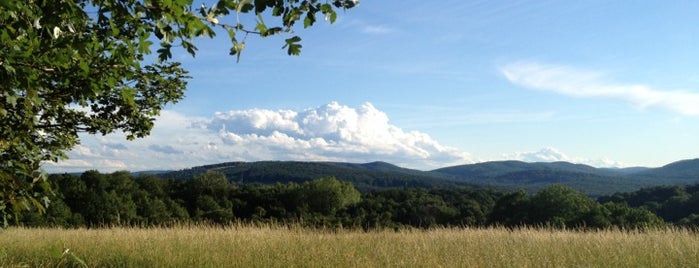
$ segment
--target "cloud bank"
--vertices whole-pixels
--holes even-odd
[[[367,162],[380,160],[411,168],[427,169],[475,162],[469,154],[452,147],[442,145],[427,134],[417,131],[406,131],[390,123],[387,115],[368,102],[356,108],[333,102],[326,105],[301,111],[256,109],[219,112],[208,118],[190,117],[170,111],[164,111],[158,119],[150,137],[127,143],[122,133],[103,136],[81,136],[82,144],[67,154],[71,159],[55,163],[46,163],[45,168],[51,172],[70,172],[97,169],[101,171],[167,169],[180,169],[199,165],[233,161],[283,160]]]
[[[520,62],[506,65],[501,68],[501,72],[510,82],[524,87],[553,92],[574,97],[619,99],[641,108],[660,108],[684,115],[699,116],[699,93],[683,91],[667,91],[655,89],[645,85],[635,84],[618,84],[605,81],[603,73],[578,69],[566,66],[535,63],[531,62]]]

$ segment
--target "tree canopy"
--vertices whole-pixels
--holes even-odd
[[[153,174],[135,176],[125,170],[104,175],[96,171],[87,171],[81,175],[53,174],[48,179],[58,194],[52,196],[52,204],[43,215],[33,210],[20,212],[18,224],[26,226],[48,226],[68,228],[109,226],[136,226],[149,227],[191,223],[200,224],[228,225],[234,223],[298,225],[316,228],[346,228],[367,230],[389,228],[477,227],[495,226],[512,228],[531,227],[583,230],[598,230],[610,228],[629,230],[642,230],[665,226],[680,226],[699,230],[699,213],[696,208],[699,186],[686,187],[686,193],[691,193],[690,202],[676,209],[684,215],[682,219],[662,218],[645,208],[629,206],[624,200],[599,202],[588,198],[581,193],[562,185],[552,185],[530,195],[524,190],[507,193],[494,190],[457,187],[425,189],[415,188],[399,188],[359,191],[351,183],[331,177],[315,179],[300,184],[293,182],[264,184],[229,181],[224,174],[216,171],[205,172],[189,179],[165,179]],[[660,201],[670,206],[676,204],[672,195]],[[614,197],[631,196],[646,195],[639,191]]]
[[[300,20],[304,28],[312,26],[320,14],[331,23],[336,20],[338,10],[352,8],[358,4],[358,0],[240,0],[221,0],[211,4],[205,3],[195,6],[194,0],[5,0],[0,3],[0,65],[0,170],[0,213],[6,226],[7,220],[16,216],[19,209],[33,207],[42,208],[49,200],[45,195],[50,189],[40,169],[41,161],[55,161],[66,157],[65,152],[79,143],[78,133],[103,134],[121,131],[130,139],[147,136],[153,126],[154,119],[167,104],[175,103],[183,98],[188,78],[187,72],[172,57],[172,51],[179,48],[194,56],[197,50],[195,39],[199,37],[215,37],[217,33],[225,32],[231,43],[230,54],[239,58],[245,47],[245,36],[252,34],[262,37],[286,33],[291,35],[283,45],[289,55],[299,55],[301,48],[301,38],[290,34]],[[255,25],[242,25],[241,16],[255,16]],[[263,18],[275,18],[276,24],[267,25]],[[147,57],[155,53],[158,57]]]

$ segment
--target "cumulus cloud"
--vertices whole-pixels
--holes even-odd
[[[438,160],[442,164],[472,162],[469,155],[454,148],[444,146],[433,140],[427,134],[415,131],[405,131],[398,127],[389,123],[389,118],[385,113],[377,109],[371,103],[365,103],[356,109],[333,102],[321,107],[300,111],[255,109],[242,111],[233,111],[225,113],[217,113],[206,128],[217,132],[223,144],[241,147],[257,151],[259,155],[267,155],[286,158],[291,155],[309,160],[330,160],[363,161],[383,160],[400,164],[427,166],[434,165]]]
[[[567,66],[545,64],[530,62],[519,62],[506,65],[500,69],[504,76],[512,83],[526,87],[540,90],[549,91],[565,95],[576,97],[620,99],[641,108],[653,107],[660,108],[684,115],[699,116],[699,92],[658,90],[646,85],[636,84],[619,84],[606,81],[604,73],[578,69]]]
[[[427,169],[474,162],[469,154],[458,149],[440,144],[426,133],[404,130],[390,123],[388,115],[367,102],[356,108],[333,102],[323,106],[297,111],[260,109],[238,110],[216,113],[209,117],[190,117],[171,111],[164,111],[157,120],[151,136],[124,144],[124,135],[120,133],[103,136],[81,136],[81,145],[68,153],[71,160],[46,164],[45,168],[51,172],[83,169],[97,169],[102,171],[164,169],[180,169],[200,165],[232,161],[283,160],[367,162],[380,160],[411,168]]]

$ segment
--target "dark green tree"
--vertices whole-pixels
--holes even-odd
[[[97,226],[128,225],[140,222],[137,211],[137,205],[133,199],[133,195],[138,192],[138,187],[130,173],[123,171],[117,172],[110,174],[101,174],[96,171],[89,171],[82,174],[80,178],[87,187],[85,194],[80,202],[83,205],[76,207],[70,207],[75,211],[80,213],[89,226]]]
[[[529,198],[526,191],[522,189],[505,195],[504,195],[497,200],[494,205],[488,216],[488,221],[490,225],[499,225],[509,227],[513,227],[525,225],[528,222],[529,218],[530,205]]]
[[[438,226],[446,226],[458,215],[458,211],[446,203],[441,196],[418,191],[418,195],[414,198],[406,201],[404,208],[407,213],[407,223],[410,225],[424,228],[428,228]]]
[[[337,18],[336,10],[355,7],[357,0],[306,1],[286,0],[219,0],[212,4],[205,3],[198,6],[191,0],[76,0],[66,1],[44,0],[0,0],[0,107],[0,212],[3,222],[16,216],[21,209],[34,207],[42,210],[49,200],[34,190],[38,187],[48,188],[45,175],[40,170],[41,161],[56,161],[77,144],[79,132],[107,134],[119,130],[132,139],[149,135],[154,119],[167,104],[174,103],[183,98],[188,73],[172,57],[172,50],[175,46],[195,56],[197,49],[194,40],[198,37],[213,37],[218,33],[225,33],[231,44],[230,54],[239,58],[245,47],[245,40],[248,35],[267,36],[291,32],[298,21],[302,21],[304,27],[312,26],[320,15],[332,23]],[[299,55],[301,37],[291,36],[285,39],[284,47],[289,55]],[[257,17],[255,25],[244,25],[239,18],[244,16]],[[276,23],[268,25],[263,19],[274,19]],[[148,57],[155,50],[157,57]]]
[[[213,196],[207,195],[203,195],[197,197],[195,201],[195,210],[193,215],[195,220],[202,220],[210,223],[225,224],[230,223],[233,219],[233,214],[231,206],[226,206],[227,202],[222,202],[215,200]]]
[[[657,215],[668,221],[672,222],[676,222],[683,218],[691,213],[690,211],[694,208],[688,206],[692,196],[685,192],[679,194],[671,197],[663,203],[661,207],[656,211]]]
[[[695,230],[699,229],[699,214],[691,214],[679,220],[678,225],[687,228],[694,230]]]
[[[602,205],[609,212],[608,217],[610,225],[618,228],[627,229],[643,229],[662,226],[664,222],[661,218],[644,208],[636,208],[630,207],[624,203],[616,203],[608,202]]]
[[[224,224],[233,220],[233,203],[229,200],[230,192],[238,187],[228,181],[223,173],[212,171],[208,171],[197,176],[188,182],[188,197],[190,209],[190,214],[196,220],[204,220],[215,223]]]
[[[299,189],[299,202],[303,207],[307,208],[309,212],[327,215],[333,215],[337,210],[343,209],[360,201],[361,196],[351,183],[340,181],[332,177],[313,180],[303,183]]]
[[[171,224],[175,222],[184,222],[189,220],[189,214],[184,207],[172,199],[176,191],[172,187],[173,181],[162,179],[152,175],[144,175],[136,178],[135,181],[139,186],[139,190],[134,196],[134,200],[138,206],[137,210],[139,216],[145,225],[162,225]]]
[[[585,221],[591,212],[594,212],[595,206],[599,204],[584,194],[566,186],[556,184],[543,189],[530,197],[529,216],[528,222],[533,225],[540,226],[548,226],[562,228],[568,228],[585,227],[591,224]]]

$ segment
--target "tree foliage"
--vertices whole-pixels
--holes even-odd
[[[68,0],[64,1],[44,0],[6,0],[0,2],[0,107],[0,212],[4,222],[16,216],[20,209],[43,208],[50,199],[41,194],[51,190],[40,170],[41,161],[55,161],[66,156],[64,152],[78,144],[78,132],[105,134],[121,130],[131,139],[148,135],[155,118],[165,105],[176,102],[183,98],[188,77],[187,72],[172,57],[174,48],[180,48],[194,56],[197,50],[195,43],[196,37],[214,37],[217,33],[226,32],[231,43],[230,54],[239,58],[245,47],[245,38],[250,34],[263,37],[283,33],[291,33],[297,22],[302,21],[304,27],[312,26],[320,14],[331,23],[337,18],[336,10],[351,8],[358,4],[357,0],[308,1],[286,0],[221,0],[209,5],[193,6],[193,0]],[[283,45],[289,55],[299,55],[301,37],[290,36]],[[241,24],[242,16],[252,16],[258,19],[254,26]],[[267,25],[262,18],[276,19],[276,25]],[[155,51],[156,57],[149,57]]]
[[[351,183],[340,181],[332,177],[328,177],[303,183],[299,189],[300,204],[311,212],[324,213],[334,213],[339,210],[343,209],[360,201],[360,194]]]
[[[642,189],[634,192],[624,193],[619,193],[609,196],[600,197],[599,202],[619,204],[635,209],[644,211],[657,216],[668,222],[683,226],[689,226],[696,228],[698,222],[697,220],[699,213],[699,184],[689,186],[680,185],[670,186],[661,186]],[[642,212],[636,212],[634,217],[644,217]]]
[[[631,230],[651,228],[665,225],[664,220],[646,208],[630,206],[623,202],[607,202],[601,204],[570,188],[559,185],[553,185],[531,195],[523,190],[507,193],[486,189],[457,188],[427,189],[409,188],[379,190],[360,192],[350,183],[330,177],[317,179],[302,183],[240,184],[233,182],[222,173],[206,172],[190,180],[162,179],[153,175],[134,176],[127,172],[104,174],[94,171],[88,171],[79,176],[71,175],[51,175],[49,179],[58,194],[52,197],[52,204],[44,215],[33,210],[20,213],[20,224],[32,226],[89,227],[112,226],[168,226],[180,223],[202,223],[224,225],[234,222],[254,223],[297,224],[310,227],[355,228],[366,230],[388,228],[479,227],[490,226],[521,227],[527,226],[586,230],[612,228]],[[675,224],[697,229],[699,225],[699,213],[688,206],[683,206],[687,215]]]

